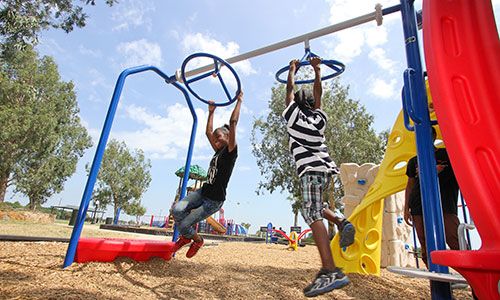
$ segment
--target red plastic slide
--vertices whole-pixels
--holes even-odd
[[[479,299],[500,299],[500,156],[500,44],[490,0],[423,0],[423,30],[425,57],[431,91],[438,120],[453,168],[475,224],[481,237],[482,245],[478,251],[435,251],[431,253],[432,262],[439,264],[451,266],[462,274],[473,288]]]
[[[172,251],[175,243],[166,241],[144,240],[112,239],[92,238],[81,238],[78,243],[75,259],[76,262],[81,263],[94,261],[103,262],[112,262],[118,257],[128,257],[136,261],[146,261],[154,257],[162,258],[166,260],[170,260],[172,256]]]

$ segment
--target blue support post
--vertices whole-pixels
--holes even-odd
[[[432,264],[431,252],[435,250],[445,250],[446,246],[442,212],[433,142],[431,136],[431,123],[429,113],[419,48],[417,33],[416,15],[413,5],[414,0],[401,0],[401,8],[408,68],[405,72],[405,89],[410,99],[405,99],[409,105],[405,108],[412,111],[409,115],[413,119],[416,136],[419,173],[427,251],[429,269],[433,272],[448,273],[448,267]],[[449,283],[434,281],[430,281],[432,299],[452,299],[451,288]]]
[[[173,85],[182,92],[185,97],[193,118],[193,123],[190,142],[185,166],[186,170],[181,190],[181,195],[185,195],[186,188],[195,136],[197,124],[197,117],[187,91],[180,85],[176,81],[175,76],[170,77],[154,66],[148,66],[146,65],[125,69],[120,75],[117,81],[101,134],[97,148],[90,171],[88,179],[85,187],[76,222],[74,227],[72,233],[64,262],[63,268],[70,266],[74,261],[75,256],[78,243],[81,233],[93,190],[96,180],[114,118],[126,77],[133,74],[150,70],[153,71],[163,78],[168,83]]]
[[[113,222],[114,225],[117,225],[118,223],[121,211],[122,208],[120,206],[117,211],[116,215]]]
[[[186,195],[187,185],[189,178],[190,168],[193,149],[196,135],[197,121],[197,117],[193,106],[187,92],[180,84],[175,81],[175,78],[171,77],[169,82],[183,92],[184,96],[188,99],[188,105],[191,113],[193,117],[193,122],[188,150],[188,151],[185,163],[184,172],[179,199],[180,202]],[[176,224],[174,224],[174,230],[173,234],[172,241],[176,241],[179,235]]]

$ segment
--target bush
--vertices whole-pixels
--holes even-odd
[[[15,202],[0,202],[0,210],[6,211],[17,210],[22,210],[26,209],[26,207],[22,205],[17,201]]]

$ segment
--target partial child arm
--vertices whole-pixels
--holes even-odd
[[[209,101],[208,114],[208,116],[206,128],[206,135],[214,151],[217,151],[217,149],[215,145],[215,139],[213,133],[213,117],[215,109],[214,101],[210,100],[212,101]]]
[[[414,226],[413,225],[411,221],[411,216],[409,208],[409,201],[411,192],[415,186],[416,178],[409,177],[408,180],[405,191],[405,196],[404,215],[404,219],[406,223],[410,226]]]
[[[317,109],[321,108],[322,87],[321,80],[321,71],[320,67],[321,59],[318,57],[314,57],[310,59],[311,67],[312,65],[315,74],[315,78],[313,88],[313,95],[315,101],[314,108],[315,109]]]
[[[287,79],[286,94],[286,98],[285,100],[286,108],[294,98],[294,89],[295,83],[294,79],[295,73],[299,64],[299,60],[292,60],[290,63],[289,71]]]
[[[232,152],[236,146],[236,128],[239,118],[240,113],[240,109],[243,98],[243,92],[241,91],[237,97],[237,101],[234,109],[232,113],[230,118],[229,131],[228,152]]]

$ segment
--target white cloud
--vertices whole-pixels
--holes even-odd
[[[82,45],[80,45],[79,48],[79,52],[84,55],[89,56],[96,58],[100,58],[102,57],[102,53],[98,50],[95,50],[89,49]]]
[[[395,79],[390,79],[390,81],[387,81],[383,79],[379,78],[371,78],[368,80],[372,83],[370,85],[369,92],[373,95],[379,98],[386,99],[393,99],[397,100],[397,92],[396,88],[397,80]]]
[[[91,78],[90,84],[94,87],[102,87],[108,89],[112,88],[111,85],[110,85],[106,83],[106,79],[104,75],[96,69],[94,68],[93,68],[89,70],[89,74]]]
[[[391,74],[395,74],[394,66],[395,67],[397,63],[397,62],[388,58],[384,49],[382,48],[373,48],[369,54],[369,58],[376,62],[378,66],[382,69],[387,71]]]
[[[384,45],[388,40],[388,35],[387,28],[384,26],[377,26],[379,27],[375,27],[365,28],[364,33],[367,45],[373,48],[379,46]]]
[[[387,43],[388,39],[387,26],[385,23],[381,26],[377,26],[374,20],[366,25],[357,26],[337,32],[333,36],[333,41],[323,43],[327,49],[328,55],[347,63],[353,60],[354,58],[363,54],[364,47],[372,48],[379,47]],[[375,4],[373,1],[365,0],[349,1],[351,0],[326,0],[330,5],[330,16],[329,20],[331,24],[336,24],[366,14],[374,12]],[[378,1],[384,8],[394,4],[394,1],[388,0],[383,1]]]
[[[363,32],[357,29],[349,29],[344,31],[338,32],[335,36],[335,41],[329,42],[324,43],[329,53],[327,53],[328,57],[332,57],[345,63],[351,62],[355,57],[359,56],[362,52],[362,48],[365,42],[365,38]]]
[[[204,52],[212,54],[224,59],[230,58],[239,54],[239,45],[234,42],[229,42],[225,45],[208,35],[204,35],[201,33],[194,33],[190,34],[187,34],[181,42],[182,50],[188,55],[197,52]],[[248,60],[245,60],[237,63],[231,64],[235,69],[244,75],[248,75],[258,73],[253,68],[251,64]],[[204,61],[200,59],[196,64],[196,67],[193,63],[193,68],[199,67],[210,64],[211,62],[207,60]]]
[[[142,128],[134,131],[118,131],[110,133],[113,138],[124,141],[131,149],[139,148],[145,151],[153,159],[182,159],[185,154],[188,147],[191,133],[192,123],[191,115],[188,107],[177,103],[166,108],[166,115],[164,116],[150,112],[146,108],[134,105],[124,106],[125,117],[137,123]],[[195,144],[193,156],[198,160],[207,160],[212,154],[212,150],[205,136],[205,128],[208,112],[200,108],[195,110],[198,117],[198,123]],[[214,129],[228,122],[232,110],[225,108],[217,108],[214,118]],[[244,129],[239,129],[237,133],[244,132]]]
[[[98,143],[101,132],[99,129],[91,127],[88,121],[86,121],[80,114],[80,121],[82,126],[86,128],[88,133],[90,136],[92,140],[93,146],[96,147]]]
[[[162,60],[162,55],[161,48],[158,44],[149,42],[145,39],[140,39],[142,40],[138,40],[126,43],[120,43],[117,47],[117,52],[124,56],[124,60],[125,62],[120,65],[125,68],[141,65],[147,64],[151,64],[157,66],[161,66]]]
[[[113,31],[127,30],[131,27],[135,27],[146,26],[147,30],[150,31],[152,27],[152,22],[150,18],[146,17],[147,13],[155,11],[155,7],[151,1],[128,0],[120,4],[112,15],[112,20],[118,24],[113,27]]]

